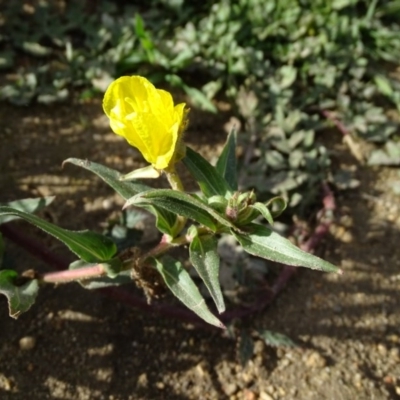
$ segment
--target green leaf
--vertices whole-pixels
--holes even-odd
[[[10,207],[0,206],[0,217],[10,215],[14,215],[27,221],[53,236],[62,242],[74,253],[80,258],[87,262],[107,261],[111,259],[115,254],[117,250],[115,243],[110,239],[100,234],[89,231],[72,231],[61,228],[36,216]]]
[[[64,161],[63,165],[66,163],[71,163],[94,173],[98,176],[126,200],[134,196],[139,193],[150,190],[153,188],[139,182],[131,181],[123,181],[120,179],[124,176],[117,171],[97,163],[75,158],[70,158]],[[151,213],[156,216],[156,227],[162,232],[171,235],[173,234],[176,221],[176,216],[168,210],[155,208],[150,206],[151,207],[142,207]]]
[[[285,89],[289,87],[293,84],[296,79],[297,75],[297,71],[295,67],[288,65],[284,65],[286,66],[281,67],[279,71],[281,75],[282,79],[280,83],[280,87],[281,89]]]
[[[140,14],[136,13],[135,16],[135,32],[138,37],[144,37],[148,34],[147,33],[145,29],[144,22]]]
[[[214,104],[210,101],[204,93],[195,87],[191,87],[184,83],[181,77],[175,74],[166,74],[164,78],[167,82],[176,87],[182,88],[191,99],[193,104],[206,111],[214,113],[218,111]]]
[[[399,166],[400,164],[400,157],[391,157],[391,156],[387,151],[380,149],[376,149],[371,152],[371,153],[368,160],[368,165],[376,165],[395,166]]]
[[[256,204],[250,206],[250,208],[252,208],[258,211],[267,221],[270,225],[273,225],[274,221],[271,213],[267,206],[259,202],[254,203]]]
[[[197,229],[194,229],[196,233],[191,242],[189,247],[190,253],[190,261],[203,281],[210,293],[217,307],[219,313],[225,312],[225,307],[224,300],[219,280],[219,267],[220,259],[217,251],[218,245],[218,241],[214,235],[207,235],[197,236]]]
[[[231,196],[233,189],[229,187],[228,183],[212,165],[199,154],[187,146],[185,158],[182,160],[185,165],[199,185],[201,190],[206,197],[209,197],[217,195],[221,195],[227,198]]]
[[[14,51],[10,50],[5,50],[7,51],[0,51],[0,70],[4,70],[12,67],[14,63],[15,54]]]
[[[35,56],[41,57],[50,55],[52,51],[51,48],[43,46],[41,44],[34,42],[26,41],[22,43],[22,49],[26,51],[27,53],[32,55]]]
[[[211,102],[203,92],[198,89],[194,87],[191,87],[183,83],[182,86],[183,89],[190,98],[195,106],[197,106],[201,109],[216,114],[218,110],[217,109],[215,105]]]
[[[236,145],[236,133],[234,129],[230,132],[227,141],[219,158],[216,165],[216,169],[234,191],[238,190],[237,173]]]
[[[47,206],[54,200],[55,196],[48,196],[50,197],[36,198],[30,198],[18,200],[6,203],[0,203],[0,206],[6,206],[22,211],[29,213],[33,213],[38,211]],[[6,223],[18,218],[20,218],[14,215],[9,215],[0,217],[0,224]]]
[[[163,233],[173,236],[176,234],[175,229],[177,218],[168,208],[164,209],[157,207],[143,207],[156,216],[156,225],[157,229]]]
[[[131,198],[125,203],[124,208],[130,205],[133,205],[141,207],[150,205],[169,210],[177,214],[193,220],[215,231],[216,229],[216,223],[207,210],[205,210],[206,206],[201,202],[188,194],[168,189],[154,189],[143,193],[141,193]]]
[[[390,82],[385,76],[381,75],[375,75],[374,78],[375,83],[379,90],[382,94],[389,97],[389,98],[393,96],[393,90],[392,86]]]
[[[215,232],[217,228],[216,221],[223,225],[232,229],[239,229],[229,221],[223,217],[216,211],[196,198],[189,194],[169,189],[154,189],[143,193],[138,194],[127,201],[124,207],[131,205],[140,206],[152,205],[169,210],[174,213],[193,220],[209,228]]]
[[[276,196],[276,197],[271,198],[265,205],[271,212],[272,218],[276,218],[283,213],[282,212],[286,209],[287,205],[287,204],[284,198],[280,196]]]
[[[328,262],[316,256],[302,250],[293,244],[287,239],[274,232],[270,229],[261,225],[255,224],[250,224],[250,233],[246,234],[231,231],[242,246],[245,251],[253,255],[280,263],[295,266],[300,266],[312,269],[328,272],[340,272],[340,269]]]
[[[18,276],[17,272],[13,270],[0,270],[0,293],[6,296],[8,300],[9,311],[9,315],[14,318],[18,318],[20,314],[27,311],[34,304],[39,288],[38,281],[35,279],[17,286],[16,283]]]
[[[208,323],[220,328],[226,328],[209,310],[204,299],[201,295],[197,287],[187,271],[185,270],[180,262],[166,255],[161,261],[155,259],[155,266],[156,268],[162,276],[166,284],[173,294],[187,307]]]
[[[259,330],[258,333],[261,339],[263,339],[267,345],[275,347],[297,347],[297,346],[290,338],[285,335],[280,333],[267,330]]]

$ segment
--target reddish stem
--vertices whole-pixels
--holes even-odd
[[[332,122],[341,133],[345,136],[349,134],[349,132],[345,125],[339,120],[330,112],[326,110],[322,110],[320,111],[323,116]]]
[[[57,283],[81,280],[99,277],[106,275],[106,272],[101,264],[97,264],[97,265],[68,270],[69,269],[55,272],[46,273],[39,277],[39,280],[46,283]]]

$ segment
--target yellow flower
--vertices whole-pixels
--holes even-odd
[[[110,121],[111,129],[117,134],[125,138],[129,144],[137,148],[143,154],[144,158],[158,170],[164,170],[184,156],[182,149],[177,149],[186,124],[185,102],[174,106],[173,100],[170,93],[156,88],[146,78],[138,76],[130,77],[122,77],[111,83],[105,94],[103,102],[103,108]]]

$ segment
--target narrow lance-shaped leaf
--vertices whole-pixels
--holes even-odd
[[[219,280],[219,269],[220,259],[217,251],[218,245],[218,241],[214,235],[203,235],[199,236],[195,227],[192,231],[196,231],[196,234],[191,241],[189,249],[190,251],[190,260],[209,291],[217,307],[219,313],[225,312],[225,304]]]
[[[186,270],[185,270],[180,262],[166,255],[161,261],[155,259],[155,266],[162,276],[166,284],[173,294],[187,307],[208,323],[221,328],[225,328],[221,321],[212,314],[208,308],[204,299],[201,295],[196,285]]]
[[[293,244],[287,239],[274,232],[269,228],[256,224],[250,224],[250,233],[245,234],[232,231],[232,233],[242,246],[245,251],[253,255],[280,263],[295,266],[300,266],[312,269],[328,272],[340,272],[340,269],[328,262],[316,256],[302,250]]]
[[[187,194],[166,189],[157,189],[142,193],[141,193],[131,198],[125,203],[124,208],[132,205],[140,207],[155,206],[175,212],[177,214],[193,220],[215,231],[216,229],[216,224],[213,218],[204,210],[196,206],[196,202],[201,202],[192,198],[185,198]],[[176,194],[178,198],[168,196],[169,192]]]
[[[4,206],[11,207],[18,210],[30,213],[34,213],[49,205],[53,201],[55,197],[53,195],[48,197],[36,198],[30,198],[18,200],[6,203],[0,203],[0,206]],[[5,215],[0,218],[0,224],[6,223],[19,218],[18,216],[12,215]]]
[[[122,175],[117,171],[97,163],[86,160],[79,159],[75,158],[69,158],[63,162],[63,165],[67,163],[71,163],[78,166],[83,168],[97,175],[98,176],[111,187],[126,200],[138,193],[151,189],[152,188],[148,186],[139,182],[125,181],[121,181],[120,178]]]
[[[39,289],[38,280],[30,280],[21,285],[17,286],[16,283],[18,276],[17,272],[13,270],[0,270],[0,293],[7,297],[9,309],[9,315],[14,318],[18,318],[21,313],[26,312],[34,303]]]
[[[194,197],[188,194],[168,189],[154,189],[137,195],[128,200],[124,206],[124,208],[130,205],[135,205],[140,207],[148,205],[152,205],[169,210],[177,214],[193,220],[215,231],[216,229],[216,224],[215,219],[223,220],[223,217],[219,215],[216,211],[212,209]]]
[[[169,189],[154,189],[137,195],[127,201],[124,207],[131,205],[142,206],[147,204],[152,205],[169,210],[177,214],[193,220],[215,231],[216,229],[216,225],[215,221],[226,227],[236,230],[240,229],[235,226],[235,225],[213,209],[195,197],[185,193]]]
[[[186,157],[182,160],[184,164],[188,169],[196,181],[199,185],[201,190],[206,197],[209,197],[217,195],[221,195],[227,198],[232,194],[233,189],[229,187],[227,182],[217,170],[214,166],[213,166],[199,154],[187,146],[186,151]]]
[[[134,196],[139,193],[152,189],[151,187],[139,182],[131,181],[122,181],[121,179],[122,175],[117,171],[97,163],[85,160],[74,158],[70,158],[64,161],[63,165],[66,163],[71,163],[94,173],[98,176],[126,200]],[[150,206],[148,207],[142,207],[157,217],[156,226],[162,232],[168,234],[172,234],[176,220],[176,216],[167,210],[163,209],[158,209]]]
[[[29,222],[53,236],[62,242],[74,253],[80,258],[87,262],[106,261],[111,259],[115,254],[117,250],[115,243],[110,239],[100,234],[86,230],[87,231],[71,231],[59,227],[32,214],[27,213],[8,207],[0,207],[0,217],[8,215],[14,215]]]
[[[234,191],[238,190],[237,173],[236,143],[236,133],[234,128],[230,133],[228,137],[227,141],[219,158],[216,165],[216,169]]]

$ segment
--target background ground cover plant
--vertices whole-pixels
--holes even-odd
[[[2,88],[1,96],[13,102],[26,104],[31,101],[50,102],[64,99],[74,86],[86,88],[80,96],[90,96],[94,90],[104,90],[112,78],[125,74],[140,73],[155,81],[177,86],[188,93],[195,104],[214,112],[216,106],[210,101],[216,96],[227,95],[245,124],[241,142],[249,144],[244,160],[247,165],[246,176],[241,180],[265,195],[281,193],[291,194],[290,206],[298,206],[296,212],[305,209],[319,191],[318,182],[325,178],[330,161],[329,149],[319,144],[316,134],[329,125],[344,127],[346,134],[379,144],[383,148],[366,155],[371,164],[397,165],[400,153],[396,118],[389,118],[381,106],[399,107],[399,83],[396,67],[400,52],[399,8],[396,1],[359,1],[355,0],[286,2],[253,0],[249,1],[212,1],[196,5],[187,1],[170,2],[154,0],[144,6],[132,1],[129,6],[105,1],[92,4],[81,2],[38,2],[31,5],[10,1],[4,9],[1,61],[2,68],[17,71]],[[330,176],[344,188],[355,183],[348,171]]]

